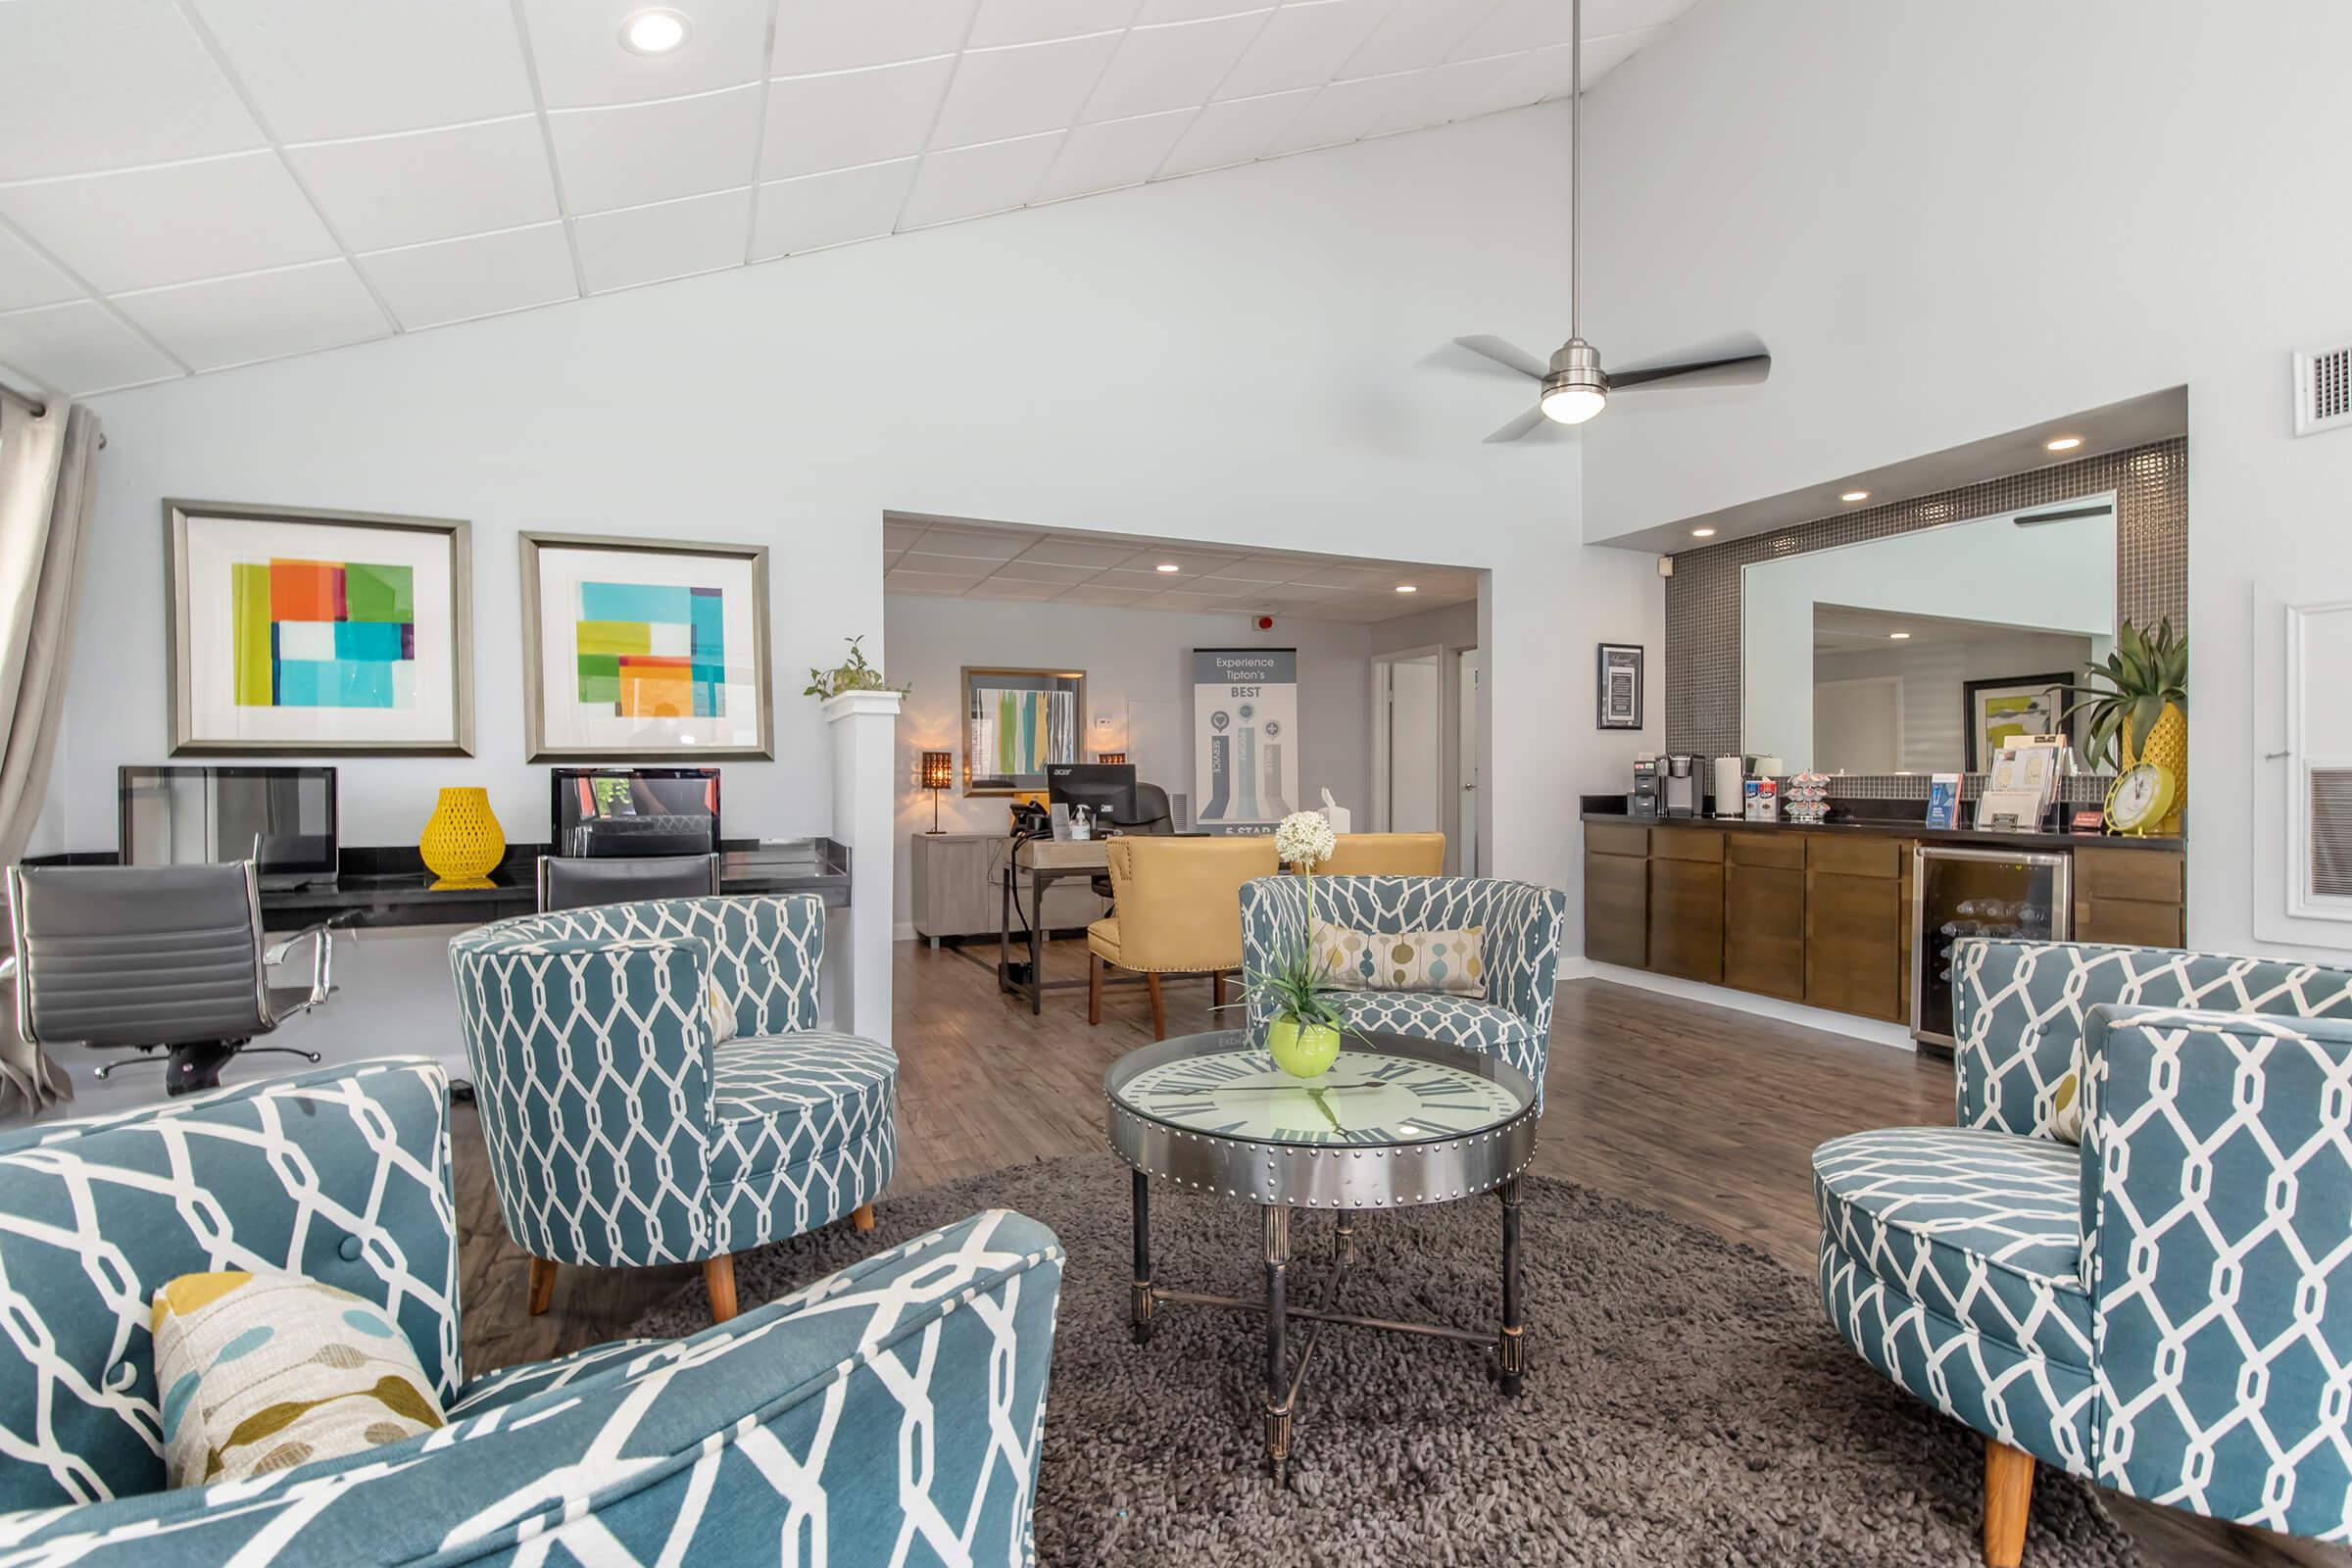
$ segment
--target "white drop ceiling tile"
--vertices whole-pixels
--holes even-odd
[[[1143,593],[1155,594],[1165,590],[1170,583],[1179,580],[1172,574],[1157,574],[1148,567],[1139,569],[1121,567],[1106,570],[1093,580],[1102,586],[1132,589]]]
[[[621,43],[623,24],[631,14],[647,8],[643,0],[520,0],[542,90],[550,109],[620,105],[704,93],[758,81],[765,72],[770,0],[687,0],[678,8],[687,16],[690,30],[684,44],[658,57],[638,54]]]
[[[535,115],[472,124],[288,148],[286,156],[342,240],[355,251],[371,251],[548,221],[560,216],[542,133]]]
[[[787,0],[778,12],[772,73],[782,76],[893,63],[958,51],[964,46],[973,19],[976,0]]]
[[[771,81],[760,167],[762,180],[911,158],[923,151],[957,61],[950,55],[885,67]]]
[[[1351,586],[1320,586],[1312,584],[1290,582],[1278,586],[1274,591],[1276,597],[1285,602],[1319,604],[1344,600],[1357,591]]]
[[[1020,207],[1034,200],[1062,140],[1062,131],[1049,134],[932,153],[924,158],[901,220],[902,229],[954,220]]]
[[[1029,540],[1018,534],[993,532],[935,525],[927,531],[921,543],[922,551],[927,554],[959,558],[968,560],[999,561],[1010,560],[1022,552]]]
[[[258,147],[266,138],[172,0],[8,0],[0,5],[0,106],[5,106],[7,130],[0,138],[0,179],[20,179],[183,159]]]
[[[1497,89],[1519,71],[1529,56],[1500,56],[1446,65],[1419,74],[1413,89],[1397,94],[1370,129],[1382,133],[1439,124],[1486,113],[1498,106],[1492,101]]]
[[[696,97],[612,108],[552,112],[548,115],[564,197],[571,213],[582,214],[641,205],[750,185],[752,179],[761,89],[755,85]]]
[[[887,551],[902,552],[911,548],[915,544],[927,527],[925,523],[885,519],[884,546]]]
[[[391,327],[349,263],[338,260],[268,272],[205,281],[122,296],[116,302],[122,311],[179,359],[199,371],[338,347],[391,335]]]
[[[1168,578],[1180,581],[1218,570],[1236,564],[1240,558],[1234,554],[1205,553],[1180,549],[1154,548],[1140,553],[1131,560],[1130,567],[1147,564],[1154,568],[1162,564],[1174,564],[1180,568],[1179,573],[1161,574],[1164,583]]]
[[[1690,9],[1695,0],[1587,0],[1585,34],[1588,55],[1594,39],[1605,35],[1652,28],[1670,23]]]
[[[1017,559],[1004,564],[996,574],[1000,577],[1069,585],[1084,582],[1096,575],[1097,568],[1082,566],[1068,566],[1023,559]]]
[[[1140,24],[1153,24],[1207,20],[1237,14],[1262,12],[1270,7],[1265,0],[1147,0],[1135,20]]]
[[[0,228],[0,312],[83,298],[81,290],[7,228]]]
[[[1494,9],[1494,0],[1401,0],[1354,55],[1341,68],[1340,79],[1387,74],[1401,71],[1431,67],[1446,61],[1459,41]]]
[[[1385,18],[1391,0],[1317,0],[1307,4],[1289,4],[1277,11],[1216,91],[1218,99],[1248,97],[1328,83]]]
[[[1087,106],[1084,118],[1090,121],[1132,118],[1204,103],[1265,25],[1270,12],[1259,11],[1206,21],[1135,27],[1127,33]]]
[[[894,568],[886,574],[885,584],[886,592],[906,593],[949,597],[961,597],[977,579],[937,577]]]
[[[1287,582],[1302,569],[1295,564],[1245,559],[1206,573],[1203,580],[1231,584],[1238,588],[1254,588],[1265,584]]]
[[[1268,147],[1270,153],[1279,154],[1351,142],[1369,134],[1377,123],[1424,84],[1428,73],[1412,72],[1393,75],[1335,82],[1321,89]]]
[[[260,112],[280,141],[321,140],[429,127],[533,112],[534,105],[510,0],[403,0],[397,4],[321,3],[318,0],[194,0],[195,9]]]
[[[95,289],[107,293],[295,264],[336,255],[334,241],[274,152],[258,152],[138,170],[0,187],[0,212]]]
[[[0,360],[38,379],[44,386],[74,395],[181,375],[182,368],[95,303],[85,301],[0,315]]]
[[[1380,568],[1334,565],[1312,568],[1292,580],[1300,587],[1317,587],[1349,590],[1389,586],[1401,577],[1398,568]]]
[[[592,294],[741,265],[744,258],[753,192],[748,187],[651,206],[580,217],[572,227],[586,288]]]
[[[973,49],[1076,36],[1107,29],[1123,29],[1134,19],[1140,0],[981,0],[968,44]]]
[[[1040,200],[1054,200],[1144,183],[1162,166],[1197,113],[1188,109],[1133,119],[1073,126],[1040,193]]]
[[[551,223],[386,251],[359,259],[362,270],[404,329],[417,329],[572,299],[577,293],[569,246],[562,223]]]
[[[1278,133],[1294,121],[1317,90],[1309,88],[1255,98],[1210,103],[1198,114],[1159,172],[1160,178],[1246,163],[1262,155]]]
[[[761,185],[759,191],[753,254],[758,260],[890,234],[894,228],[918,167],[917,159],[907,158],[894,162],[805,176]]]
[[[1552,0],[1500,0],[1479,24],[1455,40],[1446,57],[1449,62],[1515,52],[1524,52],[1569,42],[1572,37],[1572,8]],[[1589,38],[1598,29],[1588,29]]]
[[[1073,122],[1124,35],[1113,31],[1055,41],[966,52],[958,64],[930,143],[936,148],[956,147],[1060,130]]]
[[[1087,567],[1098,570],[1117,564],[1133,556],[1132,546],[1054,537],[1043,540],[1027,548],[1019,559],[1069,566]]]
[[[977,559],[946,555],[923,549],[908,549],[898,564],[901,569],[936,576],[975,580],[994,572],[1004,562],[994,559]]]

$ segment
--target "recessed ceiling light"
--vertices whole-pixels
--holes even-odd
[[[2045,450],[2055,453],[2070,451],[2080,447],[2082,443],[2082,438],[2076,436],[2062,436],[2045,442]]]
[[[1906,631],[1895,631],[1888,633],[1889,640],[1909,640],[1913,634]]]
[[[1865,490],[1852,490],[1841,494],[1840,499],[1843,503],[1852,504],[1868,500],[1870,493]]]
[[[690,30],[689,21],[681,12],[667,8],[653,8],[632,13],[623,23],[621,38],[624,47],[636,53],[649,56],[665,54],[679,47],[686,39]]]
[[[1417,592],[1417,585],[1409,583],[1396,585],[1395,592],[1401,594],[1411,594]]]
[[[1160,573],[1171,574],[1180,572],[1182,568],[1178,564],[1164,563],[1156,565],[1155,570]]]
[[[1712,527],[1695,527],[1690,530],[1693,538],[1709,538],[1715,536],[1717,530]]]

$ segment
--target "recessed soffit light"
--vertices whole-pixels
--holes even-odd
[[[1154,570],[1163,574],[1172,574],[1180,572],[1182,568],[1178,564],[1164,563],[1156,565]]]
[[[1713,527],[1695,527],[1690,530],[1693,538],[1710,538],[1715,536],[1718,530]]]
[[[1840,500],[1847,504],[1853,504],[1868,500],[1871,493],[1865,490],[1850,490],[1840,495]]]
[[[663,7],[637,11],[624,20],[620,36],[623,46],[635,54],[655,56],[672,52],[686,41],[690,31],[690,22],[684,14],[673,9]]]
[[[2076,436],[2061,436],[2045,442],[2045,450],[2055,453],[2072,451],[2082,445],[2082,438]]]
[[[1907,631],[1895,631],[1887,634],[1890,640],[1909,640],[1912,634]]]
[[[1399,594],[1412,594],[1417,592],[1417,585],[1407,583],[1396,585],[1395,591]]]

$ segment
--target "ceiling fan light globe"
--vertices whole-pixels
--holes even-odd
[[[1548,418],[1561,424],[1578,425],[1588,421],[1602,412],[1607,400],[1605,391],[1598,387],[1582,384],[1571,384],[1546,388],[1541,399],[1542,412]]]

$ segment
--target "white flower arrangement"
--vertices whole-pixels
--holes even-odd
[[[1328,819],[1317,811],[1296,811],[1283,818],[1275,830],[1275,845],[1280,862],[1302,867],[1311,874],[1314,867],[1330,859],[1336,852],[1336,834]]]

